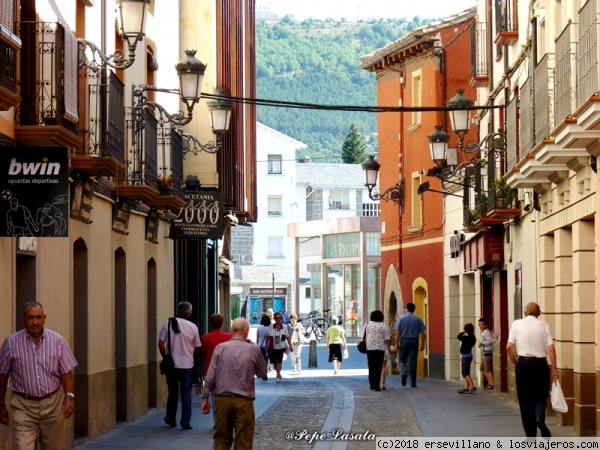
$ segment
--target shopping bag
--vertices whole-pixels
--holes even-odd
[[[344,359],[348,359],[348,350],[346,346],[343,351],[343,357]]]
[[[568,406],[559,383],[557,379],[552,385],[551,392],[551,399],[552,409],[557,412],[565,413],[568,412]]]

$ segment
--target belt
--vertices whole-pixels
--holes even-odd
[[[19,392],[13,392],[13,393],[22,397],[26,399],[27,400],[37,401],[41,401],[49,398],[58,392],[58,388],[57,390],[42,396],[34,396]]]
[[[399,339],[403,340],[401,339],[408,340],[416,340],[420,338],[416,337],[402,337]]]
[[[224,393],[222,394],[218,394],[215,396],[219,397],[236,398],[248,399],[252,399],[249,397],[237,394],[228,393]]]
[[[521,360],[546,360],[546,357],[537,357],[523,356],[519,356],[518,359]]]

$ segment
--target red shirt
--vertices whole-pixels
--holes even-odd
[[[212,331],[203,335],[201,339],[202,343],[201,352],[205,357],[204,374],[208,374],[208,370],[212,357],[213,353],[218,344],[229,341],[232,337],[230,333],[227,333],[220,330],[212,330]]]

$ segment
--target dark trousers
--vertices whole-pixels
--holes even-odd
[[[545,413],[550,387],[550,372],[549,367],[545,358],[537,358],[533,359],[523,358],[519,358],[516,367],[516,383],[522,422],[525,433],[527,437],[536,437],[537,433],[537,421],[545,422]]]
[[[370,389],[380,389],[380,384],[382,368],[385,352],[381,350],[367,350],[368,372],[368,377],[369,381]]]
[[[180,424],[183,426],[189,425],[191,418],[191,399],[192,377],[192,368],[188,369],[179,369],[175,368],[172,373],[167,376],[168,394],[166,412],[167,421],[176,422],[177,407],[179,394],[181,390],[181,398],[182,408]]]
[[[399,358],[402,375],[410,375],[411,386],[416,387],[417,373],[417,361],[419,350],[419,337],[415,338],[400,338]]]

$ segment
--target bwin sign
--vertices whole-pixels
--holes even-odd
[[[59,175],[61,164],[57,162],[48,163],[48,158],[44,158],[42,162],[18,162],[16,158],[12,158],[9,165],[8,174],[12,176],[23,174],[21,175]]]

